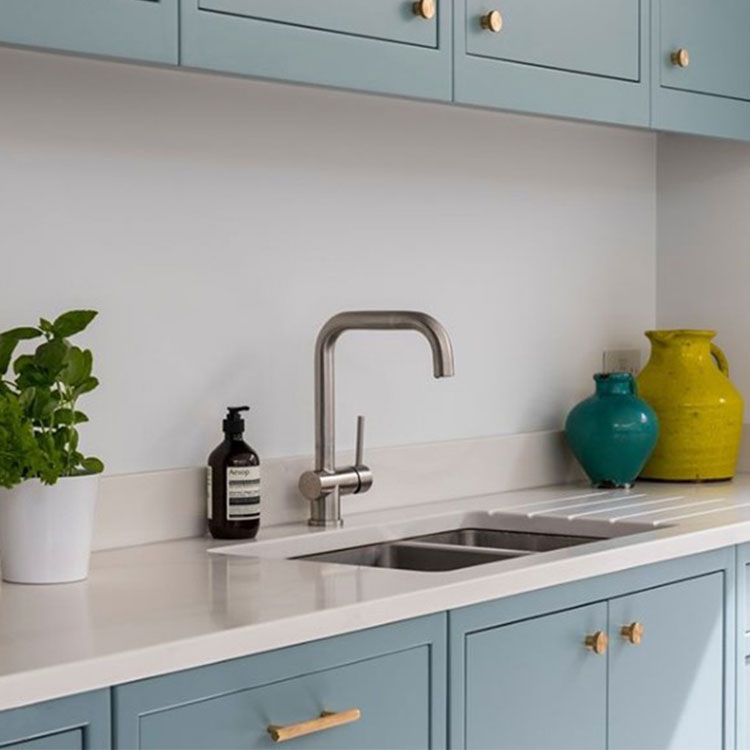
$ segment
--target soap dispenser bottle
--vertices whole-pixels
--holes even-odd
[[[228,413],[223,422],[224,441],[209,455],[207,477],[207,505],[208,527],[212,537],[220,539],[244,539],[256,537],[260,523],[260,460],[257,454],[243,439],[245,424],[240,413],[250,410],[248,406],[228,407]]]

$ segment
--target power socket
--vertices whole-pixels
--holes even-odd
[[[603,367],[602,371],[605,373],[620,372],[627,372],[635,376],[638,374],[641,368],[641,353],[639,349],[623,349],[621,350],[611,350],[603,352]]]

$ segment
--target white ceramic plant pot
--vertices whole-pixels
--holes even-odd
[[[16,583],[45,584],[78,581],[86,578],[88,573],[95,503],[98,489],[98,474],[89,476],[62,478],[55,485],[47,486],[36,480],[28,480],[11,490],[0,489],[0,570],[3,580]]]

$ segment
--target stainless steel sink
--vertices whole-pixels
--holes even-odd
[[[515,555],[521,552],[529,553],[536,552],[543,552],[590,542],[603,538],[594,536],[578,536],[558,534],[512,531],[476,528],[463,528],[444,532],[415,537],[413,541],[496,549],[504,551],[513,551]]]
[[[295,559],[352,565],[434,572],[453,570],[527,555],[595,541],[602,537],[590,537],[471,528],[453,530],[395,541],[336,550],[301,556]]]

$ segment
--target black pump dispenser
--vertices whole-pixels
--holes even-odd
[[[209,531],[215,539],[243,539],[256,537],[260,522],[260,460],[257,454],[243,439],[245,423],[241,413],[249,411],[249,406],[228,407],[226,416],[223,421],[224,441],[209,455],[207,475],[207,511]]]
[[[245,427],[245,422],[241,415],[242,412],[249,411],[250,406],[242,406],[238,407],[227,407],[227,415],[223,422],[223,428],[225,436],[229,437],[236,434],[243,435]]]

